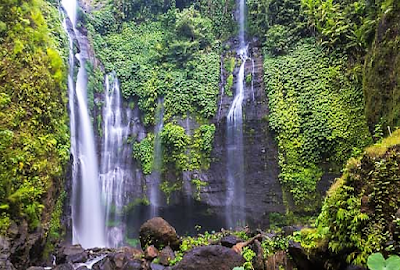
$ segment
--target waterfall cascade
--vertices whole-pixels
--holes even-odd
[[[105,100],[102,112],[103,127],[100,171],[100,175],[104,204],[105,202],[106,232],[108,246],[113,247],[117,247],[123,244],[124,238],[124,227],[122,217],[122,213],[125,201],[125,187],[131,179],[132,161],[131,155],[132,155],[131,147],[126,144],[128,138],[131,132],[130,124],[131,110],[123,107],[121,93],[118,80],[114,74],[106,75],[106,89],[104,97]]]
[[[87,104],[86,92],[87,88],[87,75],[84,67],[86,59],[80,54],[74,55],[73,36],[79,34],[76,30],[77,14],[77,9],[78,5],[76,0],[62,0],[62,4],[72,24],[72,28],[73,34],[69,32],[66,19],[64,21],[64,26],[69,38],[69,71],[68,82],[71,138],[71,155],[73,156],[72,181],[73,188],[72,201],[72,216],[73,244],[80,243],[84,248],[99,247],[107,246],[104,233],[104,212],[102,208],[100,197],[99,180],[97,157],[95,149],[95,141]],[[74,81],[75,56],[79,62],[79,67],[76,84]]]
[[[245,42],[244,32],[245,24],[245,0],[239,0],[239,48],[237,53],[241,60],[241,63],[237,77],[235,96],[227,116],[227,184],[226,207],[226,212],[227,226],[230,227],[237,225],[243,225],[246,219],[245,212],[245,194],[244,163],[243,140],[243,116],[242,107],[245,91],[245,69],[246,61],[250,59],[248,56],[248,46]]]
[[[161,173],[162,163],[162,151],[161,138],[161,134],[164,124],[164,110],[163,99],[159,99],[158,102],[156,120],[156,124],[154,132],[155,137],[154,140],[154,149],[153,170],[150,179],[150,188],[149,192],[150,204],[151,209],[150,210],[150,217],[154,217],[159,215],[159,208],[161,203],[160,196]]]

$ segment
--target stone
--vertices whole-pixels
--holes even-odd
[[[165,266],[159,264],[151,263],[150,265],[150,269],[153,270],[165,270]]]
[[[71,264],[67,263],[68,264],[63,264],[59,265],[52,269],[55,270],[74,270],[74,268]]]
[[[234,267],[243,265],[245,261],[241,255],[229,248],[218,245],[212,245],[208,246],[196,247],[184,255],[183,259],[176,265],[171,269],[176,270],[211,270],[209,269],[218,270],[232,270]]]
[[[124,253],[118,252],[120,253],[115,253],[112,257],[112,261],[113,261],[116,268],[119,269],[123,267],[125,265],[126,261],[126,254]]]
[[[152,260],[157,257],[159,253],[158,250],[153,246],[155,245],[150,245],[152,246],[148,246],[145,251],[145,258],[149,260]]]
[[[226,235],[228,236],[224,236],[221,240],[221,245],[226,247],[230,248],[237,244],[238,243],[243,241],[234,235]]]
[[[93,265],[92,269],[95,270],[115,270],[115,268],[109,257],[106,257],[104,258]]]
[[[138,260],[133,260],[126,262],[122,269],[123,270],[141,270],[145,268],[142,268],[142,262]]]
[[[63,247],[62,247],[59,252],[56,256],[56,262],[59,263],[63,263],[67,262],[72,263],[82,263],[87,261],[88,259],[88,253],[83,249],[81,245],[68,245]]]
[[[296,265],[300,270],[315,269],[314,267],[313,269],[313,265],[309,259],[308,256],[303,248],[300,243],[292,241],[290,241],[289,244],[289,253],[292,257]]]
[[[283,269],[287,270],[291,270],[295,269],[293,263],[288,256],[288,254],[284,251],[279,251],[274,254],[268,257],[267,261],[265,263],[265,269],[268,270],[272,270],[281,269],[283,266]]]
[[[140,260],[144,255],[143,251],[139,249],[131,247],[125,246],[118,249],[117,252],[122,252],[126,254],[128,258],[135,259],[136,259]]]
[[[168,246],[175,250],[179,249],[180,241],[175,229],[166,221],[160,217],[156,217],[149,220],[143,224],[140,228],[139,237],[142,248],[152,245],[159,249],[163,247]]]
[[[158,257],[161,265],[168,266],[170,261],[171,260],[175,259],[175,255],[172,249],[168,246],[167,247],[163,249],[160,253]]]
[[[45,270],[45,268],[43,267],[36,266],[32,266],[27,269],[28,270]]]
[[[253,264],[254,270],[265,270],[264,257],[263,250],[261,244],[258,240],[254,240],[253,246],[252,250],[254,251],[256,255],[253,259]]]

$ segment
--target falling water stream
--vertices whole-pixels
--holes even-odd
[[[73,184],[72,205],[73,244],[80,243],[84,248],[99,247],[106,246],[106,241],[104,235],[104,212],[102,208],[100,197],[99,179],[97,159],[94,136],[88,109],[86,93],[87,87],[87,75],[84,67],[86,59],[80,54],[74,55],[74,45],[73,38],[79,33],[76,31],[77,15],[77,0],[62,0],[62,4],[72,24],[72,29],[73,33],[70,33],[66,19],[64,21],[64,26],[69,38],[69,72],[68,81],[71,139],[71,155],[73,156],[72,179]],[[76,83],[74,81],[75,56],[79,62],[79,68]]]
[[[156,118],[156,124],[154,132],[155,137],[154,140],[154,148],[153,169],[151,175],[151,180],[149,193],[150,205],[150,217],[154,217],[159,215],[159,208],[161,203],[160,196],[161,173],[162,165],[162,153],[161,136],[161,132],[163,128],[164,122],[164,110],[163,99],[159,99],[158,102]]]
[[[132,154],[131,149],[127,142],[130,132],[130,127],[131,109],[123,107],[119,82],[114,73],[112,73],[106,76],[105,86],[106,86],[104,106],[102,112],[103,127],[100,172],[103,199],[105,204],[106,230],[107,241],[109,247],[117,247],[123,244],[124,238],[124,227],[122,217],[122,213],[125,201],[125,187],[131,179]]]
[[[245,66],[248,59],[248,46],[245,42],[244,32],[245,22],[245,0],[239,0],[239,48],[237,53],[241,60],[241,63],[237,77],[235,96],[227,116],[227,185],[226,208],[227,227],[231,227],[244,224],[246,219],[245,212],[245,194],[243,137],[243,110],[242,105],[244,97],[245,85]]]

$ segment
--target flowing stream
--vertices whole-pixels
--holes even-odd
[[[114,73],[106,75],[106,80],[105,84],[106,88],[102,113],[103,126],[100,174],[102,189],[103,199],[105,203],[106,216],[106,234],[109,247],[117,247],[123,244],[124,238],[124,224],[122,218],[122,214],[125,201],[125,187],[131,179],[132,161],[131,155],[132,155],[131,147],[127,144],[127,140],[131,132],[130,127],[131,110],[123,107],[119,82]]]
[[[245,68],[246,62],[249,58],[247,53],[248,47],[245,42],[244,32],[245,24],[245,0],[239,0],[239,49],[237,53],[241,60],[241,63],[237,77],[235,96],[227,116],[227,185],[226,208],[227,227],[231,227],[244,224],[246,219],[245,212],[245,189],[243,139],[243,110],[242,105],[245,93]]]
[[[81,244],[84,248],[101,247],[106,246],[104,230],[104,212],[102,208],[100,197],[99,179],[97,159],[94,136],[88,109],[86,93],[87,87],[87,76],[85,68],[85,63],[86,59],[79,54],[74,55],[74,36],[78,36],[78,31],[76,31],[77,15],[77,0],[62,0],[62,4],[72,24],[72,31],[68,26],[67,19],[64,20],[64,26],[69,38],[69,71],[68,82],[71,136],[71,155],[73,156],[72,179],[73,186],[72,203],[72,218],[73,244]],[[74,81],[75,56],[79,62],[79,68],[76,83]]]

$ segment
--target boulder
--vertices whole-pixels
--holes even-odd
[[[226,235],[228,236],[224,236],[221,240],[221,245],[226,247],[230,248],[237,244],[237,243],[242,242],[242,240],[234,235]]]
[[[11,262],[9,261],[10,253],[10,242],[4,237],[0,235],[0,269],[10,270],[14,270],[15,269]]]
[[[127,260],[127,255],[125,253],[119,252],[112,255],[111,256],[113,263],[117,269],[121,269],[125,264]]]
[[[166,221],[160,217],[156,217],[149,220],[143,224],[140,228],[139,237],[142,248],[152,245],[154,245],[157,249],[161,249],[163,247],[170,246],[172,249],[177,250],[180,244],[180,241],[175,229]]]
[[[82,263],[87,261],[88,259],[88,253],[83,249],[81,245],[68,245],[61,248],[56,256],[56,262],[59,263]]]
[[[190,251],[184,255],[183,259],[176,265],[171,269],[176,270],[211,270],[209,269],[218,270],[231,270],[237,266],[241,266],[245,262],[242,256],[237,253],[229,248],[217,245],[212,245],[208,246],[204,246],[195,248]]]
[[[68,264],[63,264],[59,265],[52,269],[55,270],[74,270],[74,268],[71,264],[67,263]]]
[[[125,246],[118,249],[117,252],[121,252],[126,254],[127,258],[133,259],[137,259],[140,260],[144,255],[143,251],[139,249],[131,247]]]
[[[175,259],[175,255],[172,249],[168,246],[167,247],[163,249],[160,253],[158,257],[159,259],[160,264],[163,265],[168,266],[170,261],[171,260]]]
[[[106,257],[104,258],[93,265],[92,269],[95,270],[114,270],[116,269],[114,265],[111,261],[109,257]]]
[[[148,246],[145,251],[145,258],[148,260],[152,260],[157,257],[159,253],[157,249],[154,245],[150,245],[152,246]]]
[[[151,263],[150,265],[150,269],[153,270],[164,270],[167,268],[164,266],[159,264]]]
[[[312,269],[313,265],[309,259],[308,256],[303,248],[300,243],[292,241],[290,241],[289,244],[289,253],[292,257],[297,267],[301,270],[303,270]]]
[[[126,262],[122,269],[123,270],[141,270],[146,269],[142,267],[142,262],[138,260],[132,260],[127,262]]]

